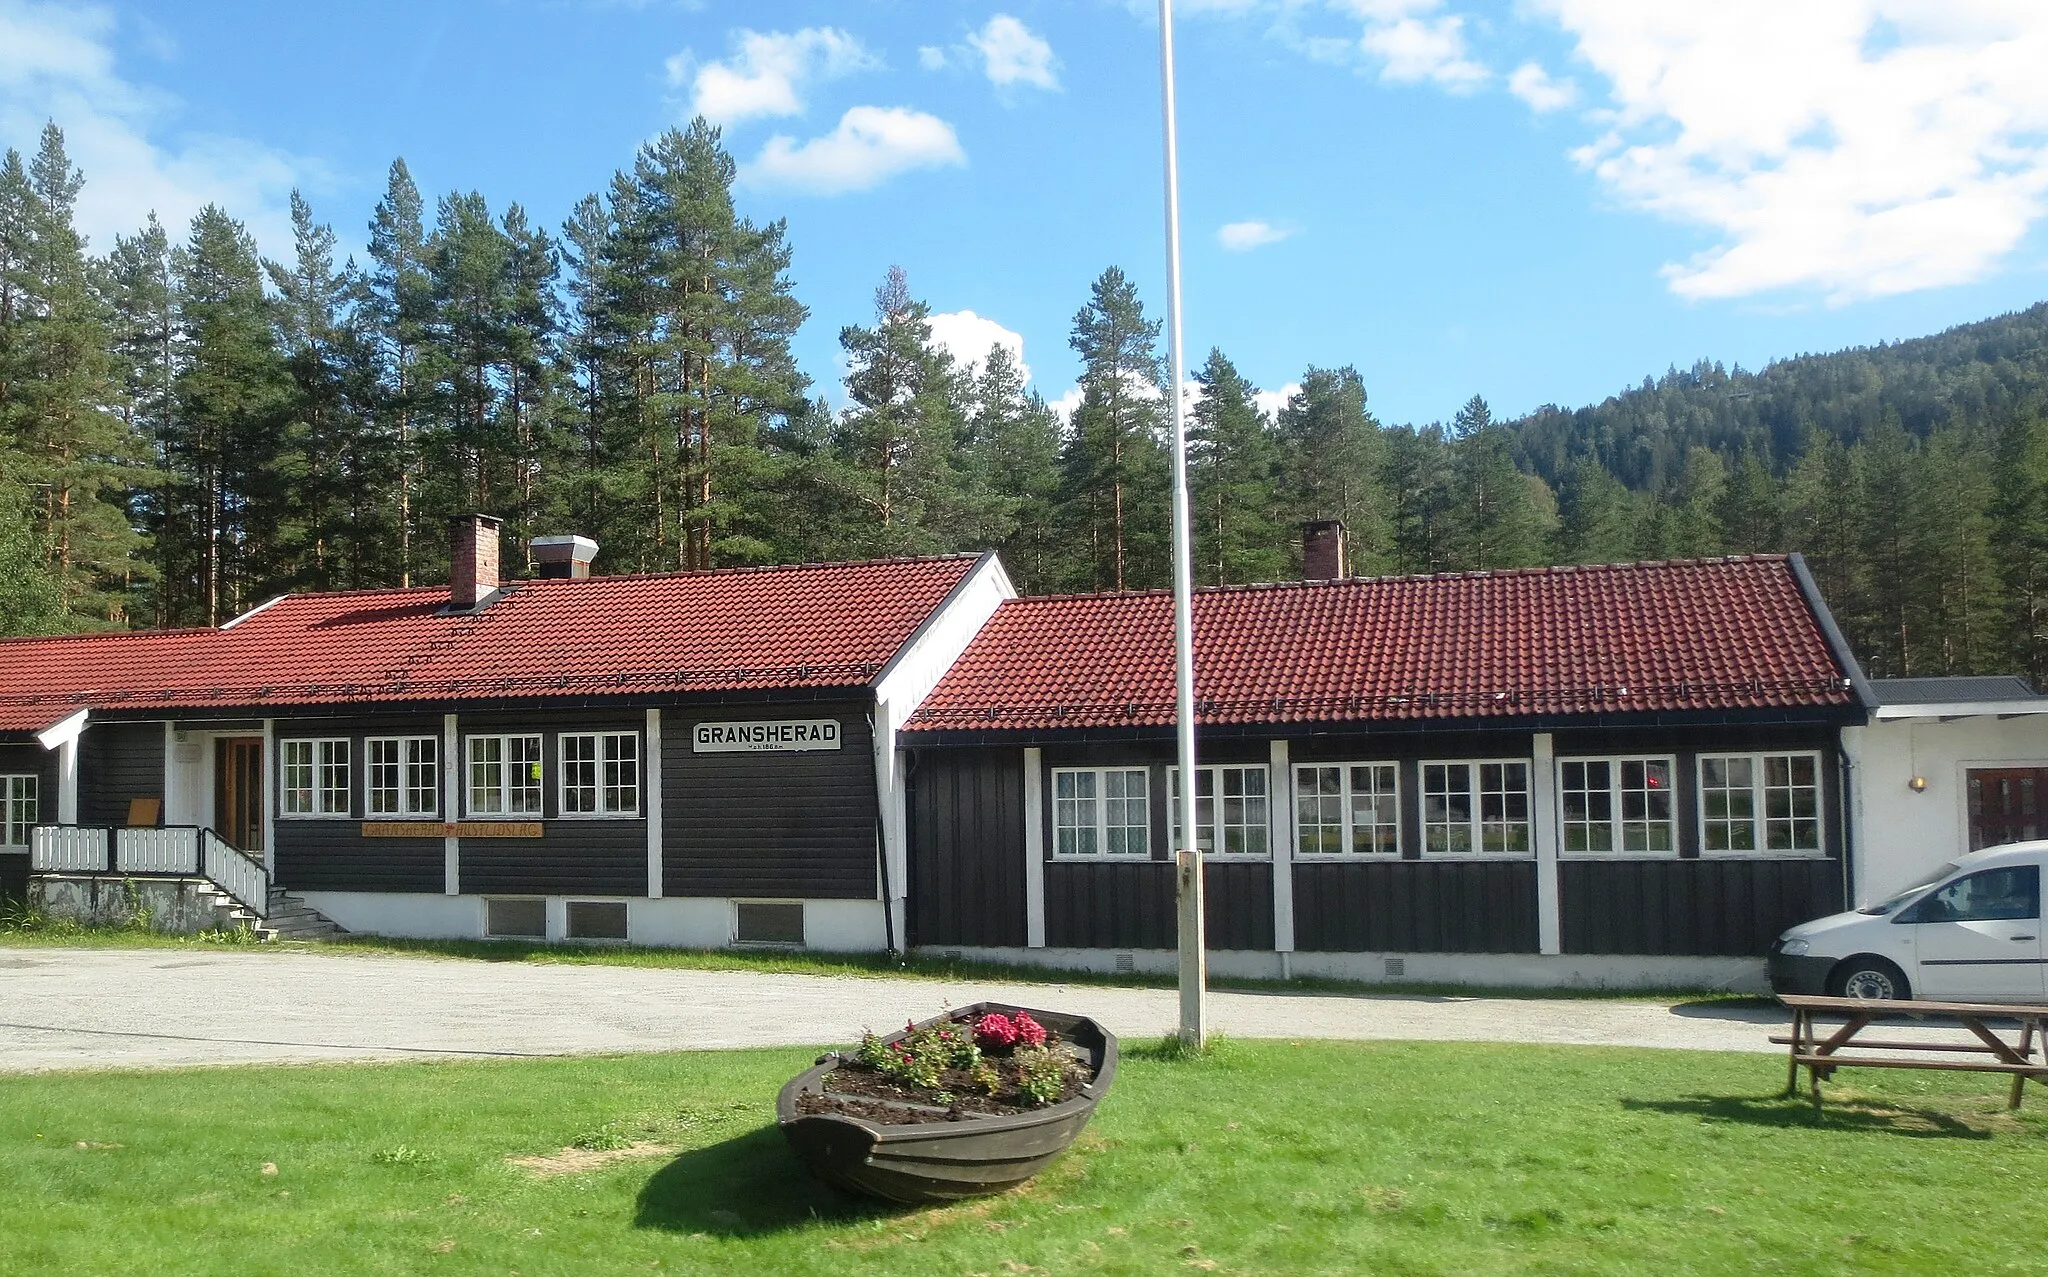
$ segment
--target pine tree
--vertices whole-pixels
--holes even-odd
[[[1553,540],[1552,561],[1573,564],[1598,564],[1630,561],[1636,557],[1640,515],[1635,496],[1609,470],[1592,457],[1580,457],[1565,470],[1558,494],[1559,522]]]
[[[1159,395],[1168,374],[1156,351],[1160,323],[1146,319],[1134,286],[1117,267],[1110,267],[1092,284],[1090,301],[1076,316],[1069,343],[1082,360],[1081,401],[1075,411],[1063,463],[1066,478],[1062,502],[1069,523],[1089,548],[1088,574],[1072,583],[1087,588],[1120,590],[1165,584],[1169,565],[1168,463],[1160,440],[1165,424]]]
[[[1854,451],[1853,460],[1861,506],[1858,512],[1858,556],[1868,572],[1863,614],[1851,616],[1875,672],[1905,677],[1921,671],[1918,654],[1926,640],[1919,630],[1931,611],[1930,516],[1922,489],[1925,473],[1917,442],[1903,430],[1895,415],[1887,415]]]
[[[1450,543],[1453,560],[1464,570],[1486,570],[1530,565],[1542,560],[1548,531],[1541,498],[1531,485],[1542,481],[1522,473],[1515,464],[1512,437],[1506,428],[1495,424],[1485,400],[1475,395],[1458,413],[1454,423],[1453,491],[1455,495]]]
[[[1188,459],[1197,579],[1219,585],[1281,579],[1288,567],[1288,545],[1278,520],[1278,447],[1255,399],[1256,389],[1219,349],[1212,348],[1203,369],[1194,375],[1202,393],[1193,411],[1188,440]]]
[[[166,487],[174,477],[164,466],[161,444],[176,429],[176,388],[178,337],[172,245],[159,220],[151,213],[143,230],[133,237],[119,237],[105,267],[106,287],[112,318],[112,349],[124,381],[123,412],[131,437],[146,449],[159,474],[130,494],[131,521],[147,536],[146,571],[137,572],[129,611],[131,618],[162,626],[184,612],[178,588],[197,577],[193,564],[176,557],[191,547],[166,536]]]
[[[1395,571],[1403,573],[1435,573],[1453,567],[1456,502],[1452,481],[1451,451],[1440,425],[1434,424],[1420,429],[1397,429],[1386,432],[1388,452],[1385,473],[1391,500],[1391,541]]]
[[[1927,521],[1923,551],[1929,558],[1914,570],[1931,578],[1928,623],[1933,641],[1921,644],[1921,665],[1952,675],[1994,668],[2000,590],[1993,544],[1992,511],[1996,504],[1991,451],[1982,428],[1964,426],[1935,435],[1921,450],[1926,471],[1922,489]]]
[[[153,472],[121,409],[125,387],[113,346],[111,314],[72,217],[84,178],[68,159],[61,130],[51,123],[43,131],[38,153],[26,167],[12,150],[0,164],[0,214],[9,223],[0,233],[5,280],[0,289],[0,444],[4,483],[29,489],[38,532],[65,608],[80,624],[125,622],[128,587],[146,568],[128,502],[131,490]]]
[[[1832,437],[1812,438],[1786,482],[1787,536],[1791,549],[1804,551],[1822,597],[1837,616],[1854,617],[1863,611],[1861,563],[1857,552],[1859,500],[1855,472],[1847,448]]]
[[[1018,361],[1006,347],[997,343],[982,361],[971,393],[969,460],[979,485],[999,503],[996,548],[1018,588],[1026,594],[1046,592],[1074,573],[1055,524],[1055,505],[1059,488],[1059,428],[1056,416],[1038,395],[1028,391]]]
[[[1777,483],[1764,461],[1753,451],[1746,451],[1728,478],[1717,512],[1725,550],[1730,553],[1747,554],[1774,552],[1783,548],[1783,523],[1782,500]]]
[[[1367,410],[1367,396],[1360,373],[1348,366],[1336,369],[1309,368],[1303,375],[1300,389],[1279,412],[1276,427],[1281,450],[1282,500],[1288,523],[1296,526],[1312,520],[1340,519],[1347,527],[1351,572],[1368,576],[1391,569],[1394,562],[1392,502],[1384,477],[1388,448],[1379,424]],[[1299,550],[1288,527],[1290,563]]]
[[[288,545],[279,534],[288,522],[289,495],[277,462],[293,406],[293,385],[284,356],[275,343],[275,306],[263,288],[263,270],[249,232],[219,207],[210,204],[194,217],[188,242],[176,255],[180,357],[175,428],[165,442],[166,463],[185,481],[177,490],[188,494],[171,513],[165,533],[189,543],[198,576],[185,595],[194,599],[193,616],[177,618],[215,626],[290,583]]]
[[[1993,514],[1995,560],[2005,594],[2004,647],[2008,661],[2029,676],[2038,688],[2048,682],[2048,423],[2036,408],[2017,411],[2000,435],[1995,475],[1997,499]]]
[[[379,331],[385,390],[382,399],[384,421],[381,432],[391,438],[398,472],[391,499],[400,585],[411,585],[423,566],[414,562],[421,545],[421,517],[416,507],[419,472],[418,415],[425,396],[418,368],[433,302],[426,264],[427,249],[423,199],[402,158],[392,161],[385,195],[377,206],[370,227],[369,306]],[[437,545],[429,536],[426,547]]]
[[[1716,451],[1697,445],[1687,451],[1684,461],[1663,504],[1668,512],[1664,544],[1659,547],[1657,558],[1712,557],[1723,553],[1725,536],[1720,512],[1727,493],[1726,468]]]

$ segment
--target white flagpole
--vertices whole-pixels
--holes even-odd
[[[1182,837],[1175,850],[1178,905],[1180,1037],[1188,1045],[1200,1049],[1206,1042],[1206,957],[1203,868],[1197,833],[1197,790],[1192,606],[1192,547],[1183,396],[1184,369],[1172,0],[1160,0],[1167,261],[1168,399],[1171,414],[1173,587],[1176,663],[1176,718],[1180,788],[1177,823]]]

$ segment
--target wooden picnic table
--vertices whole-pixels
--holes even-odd
[[[1792,1013],[1791,1035],[1770,1037],[1771,1042],[1790,1046],[1787,1095],[1797,1094],[1799,1067],[1808,1068],[1814,1109],[1821,1108],[1820,1083],[1839,1067],[1848,1066],[2004,1073],[2013,1076],[2008,1108],[2019,1108],[2026,1079],[2048,1080],[2048,1059],[2039,1058],[2048,1028],[2048,1006],[1780,995],[1779,999]],[[1860,1038],[1864,1029],[1883,1016],[1952,1019],[1977,1039],[1973,1042]],[[1989,1021],[2013,1021],[2018,1025],[2018,1039],[2009,1041],[1990,1026]],[[1824,1038],[1819,1020],[1840,1017],[1844,1022]],[[1866,1054],[1870,1052],[1912,1052],[1916,1055]]]

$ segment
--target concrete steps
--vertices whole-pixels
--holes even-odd
[[[247,926],[264,942],[326,940],[347,934],[346,930],[307,904],[303,899],[274,886],[270,892],[266,916],[260,917],[225,893],[214,889],[215,913],[219,925],[228,929]]]

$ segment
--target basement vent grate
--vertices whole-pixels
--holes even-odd
[[[735,907],[735,942],[741,944],[756,944],[801,946],[805,944],[804,911],[802,903],[738,902]]]
[[[1122,974],[1130,974],[1135,972],[1135,959],[1132,953],[1119,953],[1115,955],[1114,966],[1116,972]]]
[[[486,901],[486,934],[492,937],[531,939],[546,939],[546,901],[536,899],[491,899]]]
[[[1389,978],[1400,978],[1406,976],[1405,958],[1385,958],[1385,976]]]
[[[567,904],[567,937],[573,940],[600,940],[623,941],[628,939],[628,906],[623,902],[594,902],[572,901]]]

